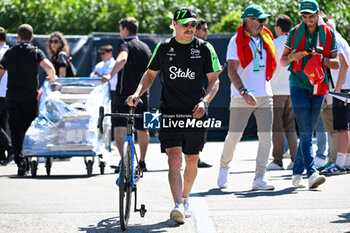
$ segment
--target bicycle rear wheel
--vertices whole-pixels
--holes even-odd
[[[122,230],[126,230],[130,214],[131,201],[132,187],[132,147],[131,142],[127,141],[124,143],[123,150],[123,156],[122,156],[120,169],[119,176],[119,207],[120,223]]]

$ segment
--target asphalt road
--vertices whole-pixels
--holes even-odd
[[[212,168],[200,168],[190,199],[195,216],[186,220],[185,225],[177,225],[168,218],[173,205],[167,178],[167,157],[160,153],[159,143],[150,144],[146,161],[149,170],[138,185],[138,205],[146,204],[147,213],[143,219],[138,213],[132,213],[127,232],[280,232],[328,232],[350,232],[350,174],[327,177],[327,181],[316,190],[302,189],[294,189],[291,185],[291,171],[267,171],[267,176],[277,189],[273,191],[250,191],[254,176],[255,158],[258,145],[257,141],[240,142],[232,162],[229,177],[229,185],[227,189],[218,189],[216,183],[219,166],[219,160],[223,142],[207,143],[201,156],[202,160],[214,165]],[[77,157],[67,161],[54,161],[50,177],[46,176],[44,164],[40,162],[37,178],[16,176],[16,167],[13,163],[0,168],[0,233],[47,233],[56,232],[60,233],[81,232],[121,232],[118,211],[118,191],[115,181],[117,176],[112,169],[106,168],[106,174],[100,176],[97,162],[94,166],[93,176],[88,179],[83,158]],[[107,157],[108,165],[117,163],[119,157],[112,155]],[[285,158],[285,167],[290,162]]]

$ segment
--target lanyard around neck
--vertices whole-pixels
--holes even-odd
[[[262,39],[260,36],[260,34],[258,34],[258,38],[259,40],[257,44],[256,44],[254,39],[252,37],[250,41],[251,42],[253,43],[251,43],[253,48],[255,48],[254,58],[256,58],[256,54],[259,53],[260,57],[260,59],[263,59],[262,54],[262,50],[263,46]],[[259,47],[259,43],[260,45],[260,50]]]

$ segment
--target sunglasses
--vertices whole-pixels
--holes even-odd
[[[100,55],[105,55],[107,53],[105,52],[99,52]]]
[[[266,18],[262,19],[258,19],[258,18],[253,17],[250,19],[255,20],[256,20],[260,23],[262,23],[266,22]]]
[[[198,22],[193,22],[191,23],[181,24],[184,28],[188,28],[186,27],[190,26],[193,28],[196,28],[198,24]]]
[[[60,41],[56,39],[55,40],[51,40],[50,38],[49,43],[50,44],[55,43],[53,44],[58,44]]]

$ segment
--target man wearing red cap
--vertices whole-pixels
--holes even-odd
[[[245,10],[242,16],[243,20],[243,24],[237,30],[237,34],[231,38],[227,51],[228,72],[231,82],[231,94],[229,131],[226,138],[220,162],[220,168],[217,183],[220,188],[227,188],[227,177],[230,163],[236,146],[240,140],[251,114],[254,113],[257,120],[258,129],[259,145],[256,161],[256,167],[255,176],[252,187],[253,190],[273,190],[274,186],[269,184],[265,178],[266,167],[271,149],[272,133],[272,120],[273,116],[272,103],[272,92],[270,83],[268,82],[271,78],[276,66],[275,52],[272,33],[264,26],[266,19],[270,15],[265,13],[261,6],[257,5],[250,5]]]
[[[293,170],[292,183],[294,187],[298,188],[305,187],[301,182],[303,172],[306,168],[310,189],[316,188],[320,185],[325,182],[325,177],[318,174],[315,167],[315,159],[313,155],[312,142],[312,134],[315,127],[315,123],[319,120],[321,108],[325,92],[328,88],[328,80],[326,68],[337,69],[339,65],[337,58],[337,47],[334,32],[330,30],[319,15],[319,4],[314,0],[302,0],[299,12],[304,20],[290,31],[281,60],[281,66],[289,66],[290,73],[290,87],[292,103],[299,129],[300,140],[294,163]],[[317,56],[317,64],[310,68],[307,64],[311,58],[315,62],[313,56]],[[318,78],[324,77],[324,81],[319,82]],[[323,48],[316,54],[316,48]],[[322,94],[319,87],[323,87]],[[318,83],[314,86],[310,83]]]

